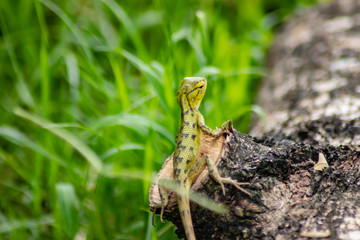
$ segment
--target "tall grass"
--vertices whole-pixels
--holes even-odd
[[[237,128],[244,131],[248,128],[252,111],[262,113],[253,103],[258,81],[266,73],[262,66],[265,53],[272,39],[272,29],[300,3],[309,2],[269,1],[265,0],[241,1],[148,1],[82,0],[78,1],[32,0],[0,1],[0,172],[0,239],[175,239],[170,223],[153,228],[148,210],[148,192],[153,175],[158,171],[166,157],[174,150],[174,138],[179,122],[179,109],[176,103],[176,92],[183,76],[203,76],[208,78],[208,88],[201,110],[209,126],[213,128],[232,118]]]

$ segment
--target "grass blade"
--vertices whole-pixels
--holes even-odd
[[[146,117],[136,114],[123,113],[118,115],[106,116],[99,119],[92,124],[91,123],[91,128],[96,131],[101,128],[106,127],[117,125],[121,125],[133,130],[139,134],[143,136],[147,136],[150,127],[163,136],[169,140],[169,142],[173,143],[174,139],[173,135],[161,125],[154,121]]]
[[[51,10],[63,20],[63,21],[68,27],[80,44],[86,56],[89,60],[91,63],[93,60],[92,55],[90,50],[88,44],[85,39],[86,39],[82,34],[82,33],[78,28],[61,8],[51,1],[47,0],[40,0],[45,6]]]
[[[103,167],[102,162],[95,152],[90,149],[86,144],[74,135],[68,131],[64,129],[52,127],[51,126],[52,123],[40,117],[30,113],[20,108],[15,108],[14,113],[18,116],[28,120],[49,131],[64,140],[76,149],[80,154],[84,156],[89,163],[97,172],[101,172]]]
[[[190,193],[189,198],[193,201],[206,208],[210,210],[220,214],[224,214],[228,212],[230,210],[224,205],[222,205],[218,203],[206,196],[202,195],[199,193],[192,191],[190,191]],[[180,192],[178,187],[176,184],[174,179],[170,178],[162,178],[161,180],[160,178],[158,184],[163,186],[175,192],[179,195],[184,195],[185,193]]]
[[[19,98],[26,104],[31,107],[35,107],[35,102],[26,83],[25,82],[23,72],[22,72],[18,62],[16,56],[12,43],[11,39],[9,38],[7,26],[1,9],[0,10],[0,26],[2,33],[2,37],[4,40],[6,49],[10,58],[10,61],[16,75],[17,81],[16,86]]]
[[[122,72],[121,67],[118,62],[116,58],[113,55],[109,54],[108,57],[112,68],[116,83],[118,95],[121,101],[123,111],[129,108],[130,107],[130,103],[127,88],[126,83],[123,78],[122,76]]]
[[[78,213],[79,209],[79,205],[77,197],[75,193],[75,191],[72,185],[67,183],[60,183],[56,185],[57,196],[58,198],[58,204],[60,212],[61,218],[63,222],[64,229],[68,236],[72,239],[75,235],[78,229],[79,221],[79,215]]]
[[[1,219],[0,228],[0,233],[5,233],[15,231],[18,229],[25,228],[25,229],[34,230],[39,227],[41,226],[48,225],[53,225],[54,221],[51,216],[47,215],[46,215],[38,219],[33,219],[13,220],[8,220],[4,221],[4,219]]]
[[[113,0],[103,0],[103,1],[115,15],[118,19],[123,25],[125,29],[132,41],[135,45],[138,54],[140,54],[144,57],[148,56],[147,55],[147,52],[140,37],[136,26],[124,9],[115,1]]]
[[[159,64],[153,64],[153,66],[147,64],[137,57],[129,52],[122,49],[121,53],[128,61],[142,72],[145,76],[154,89],[161,103],[165,109],[168,109],[165,99],[164,87],[162,81],[164,72],[161,65]],[[161,68],[161,70],[158,69]]]
[[[13,127],[9,126],[0,126],[0,136],[9,141],[20,146],[21,147],[25,147],[30,149],[34,151],[35,152],[39,153],[43,156],[49,159],[54,160],[64,166],[68,165],[62,160],[62,159],[50,153],[44,148],[40,145],[34,141],[30,139],[24,134],[17,129]]]

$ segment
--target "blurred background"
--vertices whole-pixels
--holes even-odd
[[[313,4],[314,0],[289,1],[285,0],[234,0],[172,1],[162,0],[148,1],[140,0],[126,1],[104,0],[19,0],[15,1],[1,0],[0,8],[0,239],[177,239],[171,223],[162,224],[156,216],[156,227],[151,226],[151,214],[148,209],[148,192],[153,178],[166,158],[174,150],[174,140],[180,120],[180,110],[176,103],[176,95],[181,79],[187,76],[205,76],[208,80],[208,89],[200,109],[209,127],[214,128],[229,119],[233,120],[237,129],[246,133],[254,113],[264,120],[261,109],[253,103],[260,80],[266,73],[264,59],[273,37],[273,33],[288,16]]]

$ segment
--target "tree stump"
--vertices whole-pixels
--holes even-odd
[[[230,185],[226,185],[226,196],[222,194],[221,187],[204,172],[193,186],[194,190],[229,207],[230,211],[225,214],[217,214],[192,202],[191,207],[192,218],[197,239],[360,239],[360,107],[360,0],[338,0],[302,13],[286,25],[275,41],[268,58],[270,69],[269,77],[264,79],[258,102],[266,114],[268,125],[264,126],[259,122],[255,122],[249,135],[234,131],[217,139],[203,138],[202,154],[213,154],[222,176],[229,176],[241,182],[248,182],[252,185],[243,187],[254,195],[251,197]],[[178,228],[176,232],[180,238],[185,236],[173,193],[164,215],[165,219],[172,221]],[[152,208],[160,201],[155,183],[150,190],[150,207]],[[171,176],[172,160],[170,156],[157,176]]]

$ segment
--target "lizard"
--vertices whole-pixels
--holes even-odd
[[[216,180],[221,186],[223,194],[225,195],[224,183],[231,184],[238,188],[238,189],[251,196],[251,193],[240,187],[240,185],[248,185],[248,183],[240,183],[230,178],[221,177],[218,172],[217,168],[209,156],[205,155],[197,159],[200,151],[201,133],[203,133],[214,137],[218,137],[229,130],[225,129],[228,124],[232,129],[232,121],[230,120],[223,123],[221,127],[214,130],[205,125],[204,117],[199,111],[200,104],[205,94],[207,83],[206,79],[201,77],[187,77],[182,80],[181,85],[177,94],[177,102],[181,109],[181,124],[176,136],[175,141],[176,145],[173,157],[173,167],[175,184],[177,191],[177,198],[178,206],[186,237],[189,240],[196,240],[190,210],[190,199],[189,201],[190,187],[207,164],[210,176]],[[159,185],[159,190],[161,198],[161,209],[160,218],[163,223],[162,215],[168,202],[167,192],[163,186]]]

